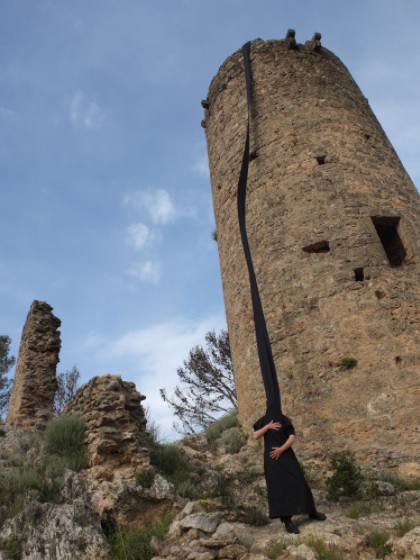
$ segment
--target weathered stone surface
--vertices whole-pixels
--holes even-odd
[[[194,514],[189,515],[183,518],[180,523],[181,527],[185,529],[197,529],[206,533],[213,533],[216,529],[221,519],[221,513],[211,513],[199,512]]]
[[[404,479],[411,480],[409,479],[416,478],[420,478],[420,464],[418,463],[408,462],[410,463],[403,463],[398,466],[398,474]]]
[[[98,513],[101,520],[124,527],[129,526],[140,527],[148,521],[174,509],[177,500],[174,486],[156,472],[151,488],[146,489],[136,484],[135,475],[137,471],[150,468],[149,447],[149,439],[146,429],[146,420],[141,402],[145,397],[136,390],[134,383],[123,381],[120,376],[107,374],[101,377],[95,377],[80,388],[66,410],[67,414],[81,415],[86,423],[86,438],[87,448],[90,459],[90,466],[81,474],[94,511]]]
[[[365,98],[344,65],[326,48],[314,50],[310,43],[289,50],[285,41],[253,41],[251,45],[252,97],[250,128],[251,152],[247,193],[247,232],[282,393],[284,409],[296,422],[299,456],[306,460],[322,460],[332,452],[352,448],[361,463],[374,468],[396,468],[401,462],[420,465],[420,390],[418,379],[420,360],[420,197]],[[248,277],[238,226],[236,190],[246,137],[247,105],[242,51],[237,51],[225,61],[210,85],[205,112],[206,132],[224,295],[241,422],[248,430],[265,409],[265,397],[258,360]],[[400,238],[406,253],[398,263],[380,228],[386,223],[396,244]],[[347,359],[357,360],[357,366],[347,369],[340,364]]]
[[[290,547],[289,551],[289,557],[294,560],[316,560],[316,556],[313,550],[305,544],[302,544],[295,548]]]
[[[392,553],[390,557],[389,556],[390,560],[406,560],[404,559],[416,560],[420,559],[420,527],[416,527],[405,535],[400,539],[394,539],[391,541],[392,545]]]
[[[80,388],[66,410],[66,414],[73,414],[81,416],[86,422],[86,438],[87,448],[90,458],[90,476],[99,480],[106,480],[112,482],[123,480],[133,480],[136,471],[149,465],[148,436],[146,430],[146,420],[141,401],[146,398],[137,391],[134,383],[123,381],[119,375],[107,375],[100,377],[95,377]]]
[[[13,557],[28,560],[84,560],[88,559],[103,560],[109,560],[113,557],[100,525],[99,518],[95,518],[91,515],[88,523],[81,523],[78,507],[74,504],[38,504],[34,519],[30,518],[28,513],[23,513],[5,522],[0,533],[0,560],[7,560],[11,557],[5,552],[1,550],[10,539],[15,539],[15,546],[20,546],[25,554]],[[17,538],[21,541],[21,545],[17,545]],[[78,505],[83,508],[83,503]]]
[[[52,314],[53,308],[45,302],[35,300],[31,306],[22,333],[12,392],[8,411],[7,424],[23,428],[43,428],[48,420],[52,417],[54,398],[57,386],[56,371],[61,345],[60,333],[59,328],[62,322]]]

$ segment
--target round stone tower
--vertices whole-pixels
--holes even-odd
[[[296,43],[291,29],[284,40],[256,40],[251,43],[252,97],[250,119],[250,150],[246,216],[248,238],[277,371],[285,413],[292,417],[299,432],[299,452],[306,460],[326,458],[329,452],[351,449],[363,463],[384,468],[420,469],[420,196],[357,84],[339,59],[321,45],[319,33],[303,45]],[[208,98],[203,101],[213,197],[225,303],[241,422],[248,428],[265,410],[265,395],[259,367],[247,269],[240,238],[237,211],[237,188],[246,135],[247,103],[243,56],[241,49],[227,58],[210,84]]]

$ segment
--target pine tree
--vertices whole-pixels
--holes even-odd
[[[15,357],[9,355],[11,341],[10,337],[4,335],[0,335],[0,419],[2,418],[4,413],[6,412],[10,397],[12,381],[7,374],[16,361]]]
[[[222,413],[226,413],[237,407],[237,400],[234,382],[229,340],[227,330],[222,330],[220,334],[216,335],[215,331],[211,331],[205,335],[206,349],[199,345],[190,350],[189,357],[177,371],[180,384],[176,386],[173,396],[168,396],[166,389],[160,389],[160,393],[163,399],[174,411],[175,415],[181,422],[181,426],[174,424],[175,429],[181,433],[195,433],[199,430],[205,429],[208,425],[216,420]]]

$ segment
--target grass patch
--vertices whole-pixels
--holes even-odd
[[[333,472],[332,476],[327,479],[326,483],[328,498],[337,502],[340,496],[356,497],[358,494],[359,487],[363,479],[360,469],[356,463],[354,455],[348,451],[343,453],[337,453],[333,454],[330,460],[330,467]]]
[[[211,444],[213,444],[222,433],[228,429],[238,426],[238,419],[237,421],[238,410],[234,408],[234,410],[220,418],[206,428],[205,434]]]
[[[307,541],[308,546],[314,551],[317,560],[345,560],[344,551],[336,545],[332,544],[328,544],[321,540],[313,538]]]
[[[7,540],[1,544],[1,549],[7,553],[7,557],[12,560],[20,560],[22,556],[23,552],[23,538],[20,536],[15,534],[11,534]]]
[[[254,507],[249,507],[244,509],[244,512],[242,521],[248,525],[259,526],[263,526],[269,524],[269,519],[265,512],[263,512],[260,508]]]
[[[61,465],[53,463],[43,463],[31,468],[28,467],[22,470],[5,474],[2,479],[0,494],[0,503],[6,505],[11,514],[15,514],[23,510],[27,500],[27,496],[31,495],[32,500],[42,503],[50,502],[55,503],[59,501],[63,480],[64,469]]]
[[[371,505],[363,502],[359,502],[352,505],[344,510],[344,515],[351,519],[358,519],[365,516],[372,514],[370,513],[378,512],[382,511],[380,504],[375,504]]]
[[[48,423],[46,433],[46,449],[48,453],[63,456],[68,456],[79,453],[84,451],[84,446],[85,424],[83,419],[76,416],[66,415],[62,415],[55,418]]]
[[[113,553],[116,560],[151,560],[156,554],[150,544],[150,539],[154,536],[162,540],[168,532],[171,521],[170,516],[165,516],[155,522],[148,525],[143,528],[139,528],[121,529],[117,527],[110,531],[107,537]]]
[[[70,421],[72,426],[77,425],[77,429],[70,429],[72,436],[67,438],[69,422],[67,416],[65,429],[57,429],[56,425],[59,418],[51,422],[45,436],[45,444],[42,434],[38,433],[24,435],[17,440],[13,450],[9,453],[5,467],[2,471],[0,479],[0,506],[1,516],[0,523],[6,519],[26,510],[30,519],[36,520],[40,512],[40,503],[59,503],[64,477],[65,468],[77,471],[86,466],[88,461],[87,455],[84,450],[83,440],[80,436],[84,433],[84,425],[78,417],[76,425],[73,416]],[[80,434],[76,444],[75,433]],[[57,434],[62,434],[61,442]],[[51,433],[55,434],[52,439]]]
[[[398,537],[402,537],[414,528],[416,525],[413,520],[405,519],[396,523],[393,529],[393,531]]]
[[[239,428],[234,428],[228,431],[223,441],[227,453],[232,454],[237,454],[240,450],[246,443],[246,439],[242,433],[240,432]]]
[[[187,456],[176,446],[172,444],[155,444],[152,449],[150,455],[150,461],[152,465],[162,477],[173,483],[177,491],[181,496],[196,500],[201,494],[202,490],[198,484],[194,484],[194,475],[199,471],[189,460]]]
[[[405,491],[420,490],[420,478],[416,478],[409,480],[404,479],[399,476],[395,473],[390,471],[379,471],[375,477],[378,480],[391,483],[398,491]]]
[[[135,477],[137,485],[139,485],[147,489],[151,487],[153,483],[153,481],[155,477],[155,472],[151,469],[146,469],[136,472],[136,473]]]
[[[379,531],[373,531],[368,534],[366,542],[367,546],[375,550],[376,556],[378,558],[384,558],[387,553],[388,555],[391,551],[391,546],[387,544],[390,536],[387,532]]]
[[[352,519],[358,519],[363,516],[363,511],[360,505],[357,504],[352,506],[344,511],[344,515],[349,518]]]
[[[274,541],[269,543],[264,550],[264,555],[270,559],[271,560],[276,560],[279,556],[287,547],[290,543],[285,541],[286,540],[282,540],[280,541]]]
[[[83,508],[78,508],[74,510],[73,517],[74,522],[81,527],[86,527],[92,524],[93,522],[91,513],[87,510]]]

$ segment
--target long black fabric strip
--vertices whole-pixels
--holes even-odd
[[[246,231],[246,194],[248,173],[250,138],[250,110],[252,93],[251,90],[250,41],[242,47],[244,60],[247,96],[248,112],[246,139],[238,185],[237,198],[239,227],[249,275],[255,327],[257,345],[260,367],[266,394],[267,404],[267,408],[273,408],[281,410],[281,402],[280,391],[273,357],[257,283],[256,277],[252,261],[251,254]]]

